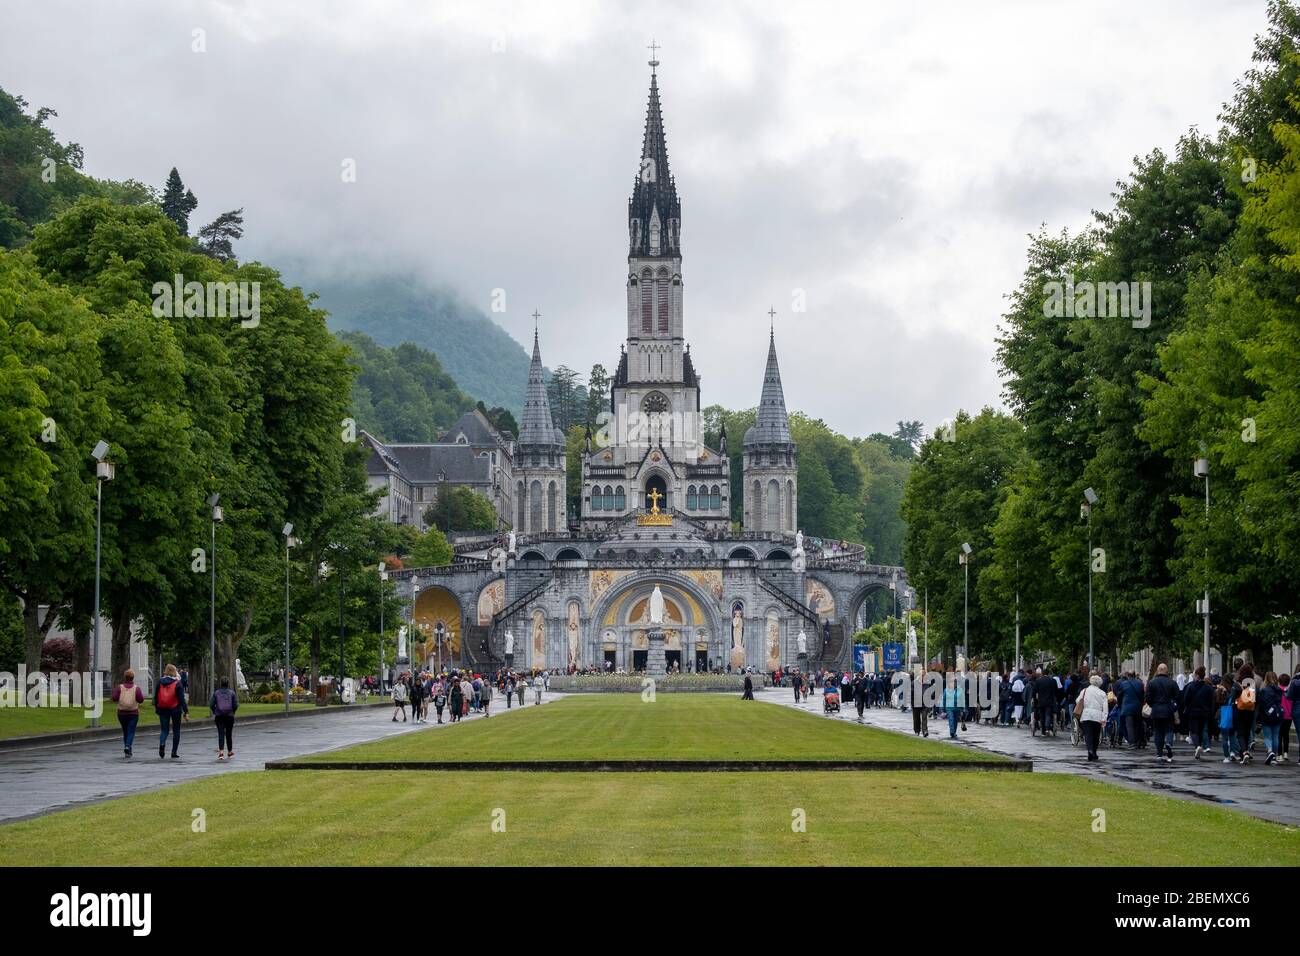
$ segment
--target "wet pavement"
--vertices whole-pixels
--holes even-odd
[[[1072,746],[1067,728],[1056,737],[1031,736],[1028,728],[1021,729],[969,723],[967,732],[959,732],[957,741],[948,740],[947,717],[929,722],[930,738],[952,746],[970,747],[1034,761],[1034,772],[1065,773],[1092,777],[1109,783],[1187,799],[1213,802],[1260,818],[1293,826],[1300,825],[1300,767],[1294,762],[1266,765],[1261,741],[1257,744],[1251,765],[1224,764],[1221,746],[1212,741],[1212,751],[1198,760],[1194,758],[1195,748],[1180,737],[1174,741],[1174,764],[1157,763],[1153,745],[1140,750],[1100,748],[1098,762],[1087,762],[1085,745]],[[830,719],[858,722],[855,705],[846,702],[839,714],[824,715],[821,694],[811,694],[806,703],[794,704],[793,690],[777,688],[755,693],[758,699],[802,710]],[[895,708],[866,708],[863,723],[875,727],[912,734],[912,715]],[[1291,750],[1293,759],[1300,754],[1299,744]]]
[[[169,740],[166,759],[158,758],[159,723],[149,711],[142,712],[130,761],[124,758],[120,738],[95,740],[0,752],[0,822],[6,822],[229,772],[263,769],[265,763],[345,747],[407,733],[439,729],[451,724],[436,725],[431,708],[429,723],[391,722],[392,710],[383,706],[326,714],[235,724],[235,759],[219,763],[215,727],[182,727],[180,759],[171,759]],[[496,699],[490,720],[511,713]],[[562,698],[561,694],[546,694],[546,703]],[[485,719],[480,714],[472,714],[467,720]],[[528,706],[534,706],[529,693]]]

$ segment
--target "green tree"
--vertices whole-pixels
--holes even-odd
[[[435,526],[444,533],[497,530],[498,516],[492,502],[469,487],[461,486],[440,485],[437,490],[435,502],[426,509],[423,515],[424,524]]]
[[[191,191],[185,188],[177,169],[173,167],[170,172],[162,194],[161,207],[165,216],[172,221],[181,235],[188,235],[188,217],[199,204]]]
[[[407,567],[423,567],[444,566],[451,563],[453,551],[443,532],[436,527],[430,527],[413,545],[408,556]]]

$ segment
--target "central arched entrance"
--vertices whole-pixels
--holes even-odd
[[[608,661],[612,669],[633,672],[646,669],[650,648],[650,598],[657,583],[664,598],[664,662],[670,670],[689,671],[707,669],[710,663],[720,659],[723,635],[719,629],[717,601],[711,593],[681,575],[648,572],[631,576],[599,601],[592,618],[593,638],[599,638],[601,660]]]

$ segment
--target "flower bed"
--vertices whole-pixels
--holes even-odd
[[[554,676],[550,679],[549,690],[568,693],[597,692],[642,692],[647,675],[636,673],[616,673]],[[682,673],[665,675],[653,678],[656,691],[743,692],[744,675],[735,674]],[[764,685],[764,675],[751,675],[756,689]]]

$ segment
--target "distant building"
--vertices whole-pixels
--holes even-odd
[[[503,529],[510,523],[513,503],[511,494],[515,445],[513,436],[498,431],[479,410],[475,409],[464,415],[434,443],[385,443],[363,430],[361,439],[371,448],[366,468],[369,489],[384,488],[385,494],[379,505],[379,513],[395,524],[410,524],[425,530],[424,512],[436,502],[441,491],[457,486],[468,487],[491,502],[498,516],[498,527]]]

